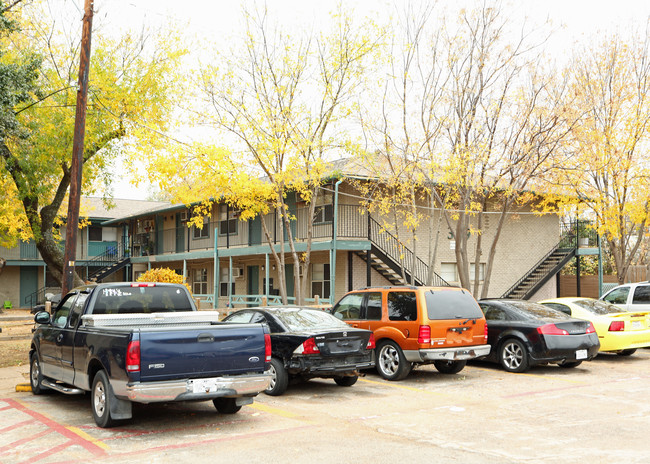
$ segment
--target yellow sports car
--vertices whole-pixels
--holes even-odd
[[[572,297],[542,300],[540,303],[561,311],[573,317],[591,321],[595,328],[601,344],[600,351],[605,352],[615,352],[626,357],[632,354],[639,348],[650,347],[650,311],[639,311],[629,312],[609,303],[589,298]]]

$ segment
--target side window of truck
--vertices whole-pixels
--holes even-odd
[[[417,311],[416,296],[415,292],[389,292],[387,297],[388,301],[388,312],[389,320],[396,321],[413,321],[417,320]]]
[[[336,317],[343,320],[359,320],[361,313],[361,307],[363,300],[364,293],[354,293],[346,296],[334,307],[332,314]]]
[[[603,299],[608,302],[614,304],[626,304],[630,288],[626,286],[627,287],[622,287],[614,290],[604,297]]]
[[[75,328],[82,314],[85,303],[88,298],[88,293],[80,293],[71,309],[68,325],[71,328]]]
[[[634,292],[632,304],[650,304],[650,285],[640,285],[636,287]]]
[[[65,327],[70,311],[77,296],[76,294],[73,294],[59,305],[53,315],[52,320],[52,325],[56,327]]]

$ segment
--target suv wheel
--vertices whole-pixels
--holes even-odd
[[[384,378],[391,381],[404,379],[410,372],[412,366],[411,362],[407,362],[401,349],[394,341],[384,341],[379,344],[376,349],[376,365],[378,373]]]

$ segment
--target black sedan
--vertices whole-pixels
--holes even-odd
[[[331,378],[340,386],[352,386],[358,380],[358,370],[373,367],[375,342],[371,331],[353,328],[323,310],[298,307],[265,307],[244,309],[233,313],[226,317],[223,321],[234,323],[266,323],[271,333],[272,357],[270,370],[273,376],[270,387],[264,392],[277,397],[286,391],[290,377],[300,377],[306,379],[318,377]]]
[[[488,324],[488,342],[492,347],[489,355],[484,359],[500,364],[507,372],[524,372],[531,366],[549,363],[557,363],[560,367],[571,368],[580,365],[583,361],[590,360],[597,355],[600,344],[592,322],[572,318],[561,312],[539,304],[518,300],[480,300],[479,305],[484,313]]]

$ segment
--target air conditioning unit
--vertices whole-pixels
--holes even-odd
[[[232,270],[232,274],[233,278],[238,278],[243,277],[244,273],[243,268],[239,267],[233,267]]]

